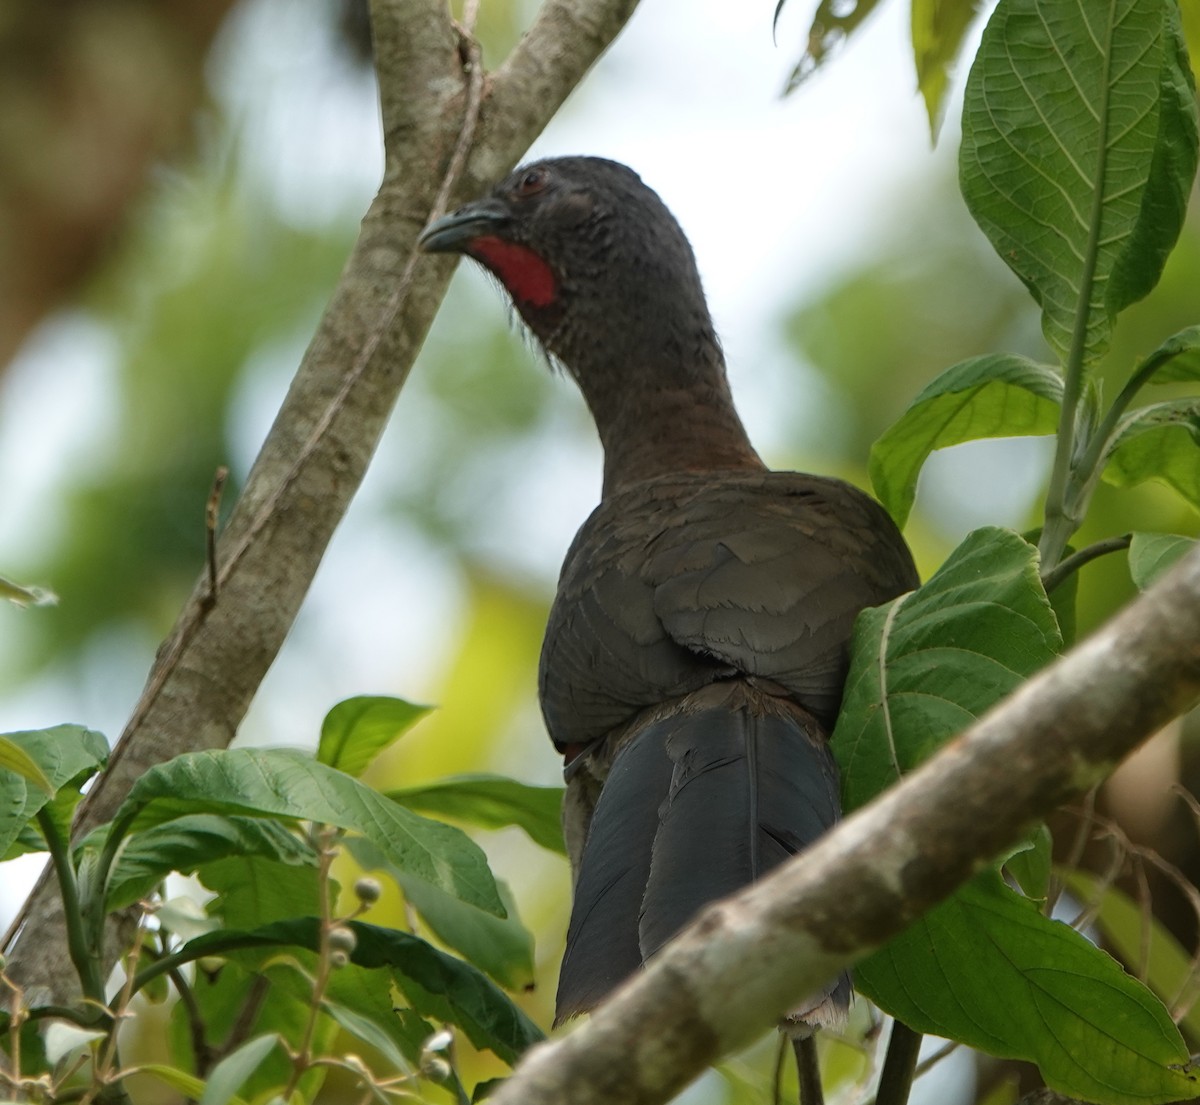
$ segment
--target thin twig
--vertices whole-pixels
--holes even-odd
[[[206,552],[209,586],[209,591],[204,601],[205,609],[209,608],[217,602],[219,583],[217,552],[217,534],[220,502],[229,471],[226,466],[219,466],[216,470],[205,511]]]

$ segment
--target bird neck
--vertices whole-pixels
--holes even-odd
[[[720,350],[714,339],[689,360],[649,356],[644,360],[623,358],[618,364],[597,360],[571,367],[594,418],[605,453],[603,494],[606,498],[632,484],[661,476],[686,472],[726,470],[762,470],[765,466],[755,451],[734,406]]]

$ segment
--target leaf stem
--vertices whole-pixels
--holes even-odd
[[[1120,535],[1104,539],[1075,552],[1063,560],[1043,576],[1043,584],[1047,593],[1051,592],[1082,566],[1101,556],[1128,548],[1132,540],[1132,533]]]
[[[84,914],[85,904],[81,902],[78,883],[70,855],[70,847],[50,813],[44,807],[36,816],[39,827],[47,844],[58,881],[63,902],[68,951],[81,983],[84,997],[103,1008],[104,1002],[104,988],[100,973],[100,947],[86,924]],[[98,1014],[86,1023],[95,1026]]]

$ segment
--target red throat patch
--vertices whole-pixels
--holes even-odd
[[[530,249],[504,240],[495,236],[488,235],[472,239],[468,252],[487,266],[502,282],[517,303],[546,308],[556,300],[558,288],[556,278],[544,260]]]

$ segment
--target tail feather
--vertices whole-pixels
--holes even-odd
[[[618,753],[599,799],[581,861],[558,995],[558,1020],[590,1009],[685,926],[706,904],[739,890],[815,840],[839,818],[838,772],[817,719],[789,702],[738,681],[707,686],[649,717]],[[843,1018],[851,996],[848,976],[843,975],[794,1011],[793,1017],[815,1024],[832,1024]]]
[[[613,989],[643,964],[638,939],[638,916],[650,868],[653,843],[658,826],[658,809],[670,785],[672,766],[662,742],[634,736],[615,758],[597,803],[576,873],[574,900],[556,998],[556,1024],[594,1007]]]

